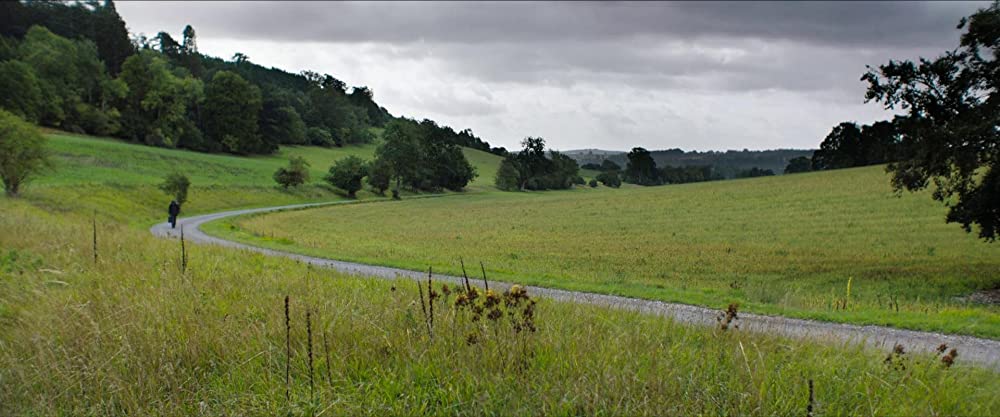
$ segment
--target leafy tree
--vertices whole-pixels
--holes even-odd
[[[103,65],[97,56],[96,48],[90,40],[73,41],[55,34],[42,26],[33,26],[28,31],[18,49],[19,60],[29,65],[38,79],[43,104],[38,115],[38,120],[44,125],[71,128],[75,121],[66,119],[72,115],[77,106],[94,104],[88,98],[100,96],[101,81],[107,78]]]
[[[360,158],[352,155],[337,161],[329,168],[329,174],[324,178],[330,184],[347,192],[349,197],[354,198],[357,191],[362,188],[362,181],[368,170],[366,162]]]
[[[498,189],[505,191],[517,191],[521,190],[522,183],[520,176],[521,175],[514,160],[510,158],[505,158],[501,163],[495,177],[495,184]]]
[[[527,137],[522,142],[523,149],[516,154],[509,154],[501,165],[495,181],[498,188],[509,191],[527,189],[533,190],[564,189],[572,187],[579,174],[579,166],[573,158],[556,151],[550,151],[546,152],[544,138]]]
[[[239,154],[271,153],[277,150],[277,144],[270,139],[266,141],[259,135],[257,118],[262,106],[262,99],[259,89],[235,73],[228,71],[221,71],[216,73],[205,89],[205,102],[203,108],[203,122],[206,136],[222,144],[223,148],[229,152]]]
[[[579,175],[574,178],[573,183],[575,185],[585,185],[586,183],[585,179],[581,176],[580,177]]]
[[[4,92],[0,97],[0,107],[5,109],[29,121],[37,122],[41,111],[45,106],[39,82],[31,67],[23,62],[15,60],[0,62],[0,91]]]
[[[600,164],[592,163],[587,163],[582,165],[581,164],[581,169],[592,170],[598,170],[602,169]]]
[[[598,181],[595,179],[591,179],[589,182],[589,186],[592,188],[596,188],[598,185]]]
[[[44,146],[46,140],[35,127],[9,112],[0,109],[0,179],[3,183],[6,194],[11,197],[16,197],[22,186],[41,170],[49,165],[47,152]]]
[[[172,197],[179,205],[183,205],[187,200],[188,190],[190,186],[190,180],[186,175],[176,172],[167,175],[164,180],[165,181],[158,186],[161,190]]]
[[[808,172],[812,171],[812,161],[807,157],[797,157],[790,160],[787,166],[784,171],[785,174]]]
[[[431,140],[423,144],[424,163],[430,167],[429,187],[426,185],[421,188],[434,188],[441,187],[454,191],[460,191],[478,175],[475,168],[469,163],[460,147],[454,144],[438,142]]]
[[[529,182],[537,182],[537,179],[552,171],[552,161],[547,158],[545,150],[545,142],[543,138],[537,137],[527,137],[521,142],[523,150],[512,157],[518,162],[518,167],[521,173],[522,181]],[[538,189],[538,187],[531,185],[527,186],[531,189]]]
[[[656,168],[656,164],[648,150],[640,147],[635,147],[627,155],[628,160],[624,174],[624,181],[640,185],[657,185],[661,183],[658,172]]]
[[[276,182],[284,188],[295,187],[303,184],[309,180],[309,173],[308,168],[310,165],[303,157],[294,157],[289,160],[289,167],[282,167],[275,171],[273,178]]]
[[[188,109],[205,99],[201,81],[188,77],[181,78],[171,72],[167,61],[159,54],[150,50],[144,50],[126,59],[119,78],[127,84],[128,90],[122,115],[122,129],[126,136],[134,140],[150,145],[173,147],[179,146],[182,137],[201,134],[191,131],[198,128],[188,120]],[[214,144],[201,142],[191,149],[214,151],[221,150],[217,142]]]
[[[900,160],[889,165],[887,169],[892,175],[891,183],[897,191],[904,189],[914,191],[926,188],[932,181],[935,185],[933,198],[949,206],[947,221],[959,223],[968,233],[977,224],[979,237],[992,243],[1000,232],[1000,110],[1000,2],[995,1],[988,7],[977,11],[958,25],[958,29],[965,29],[958,48],[934,59],[921,59],[917,62],[907,61],[892,61],[868,72],[861,78],[869,84],[865,100],[880,102],[889,110],[898,106],[907,111],[907,118],[900,126]]]
[[[617,172],[615,171],[606,171],[598,175],[595,179],[603,184],[603,185],[614,188],[618,188],[621,186],[622,182]]]
[[[378,195],[384,195],[385,191],[389,188],[392,177],[392,173],[391,169],[385,160],[377,159],[368,164],[367,181],[369,185],[373,188]]]
[[[271,102],[264,102],[260,116],[260,124],[259,128],[262,136],[269,141],[284,144],[302,145],[307,143],[307,135],[306,126],[297,112],[293,107],[287,106],[275,107],[275,103]]]
[[[416,126],[404,120],[396,120],[388,124],[383,134],[384,142],[376,149],[375,156],[388,170],[390,177],[395,181],[394,194],[398,195],[403,182],[407,181],[412,186],[419,187],[422,178],[421,173],[421,153]]]
[[[327,129],[316,127],[309,127],[306,134],[308,143],[312,145],[327,147],[334,146],[334,142],[332,137]]]

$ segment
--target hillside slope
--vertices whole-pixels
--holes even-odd
[[[138,145],[119,140],[49,131],[47,145],[52,155],[53,166],[30,184],[24,191],[27,198],[69,210],[90,207],[122,220],[134,221],[145,225],[152,219],[159,219],[169,201],[168,197],[156,188],[166,174],[176,171],[188,175],[192,182],[189,202],[185,207],[185,214],[201,213],[215,209],[336,200],[344,198],[322,180],[331,164],[340,158],[352,155],[371,160],[376,146],[372,144],[339,148],[305,147],[282,147],[276,155],[244,157],[224,154],[211,154]],[[272,179],[275,170],[286,165],[292,156],[301,156],[310,163],[311,181],[302,187],[283,191]],[[492,189],[493,178],[501,157],[481,151],[463,148],[467,157],[480,174],[466,189],[480,191]],[[371,192],[361,191],[359,198],[375,198]],[[108,199],[113,200],[118,210],[107,210]]]

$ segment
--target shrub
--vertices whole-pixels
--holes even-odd
[[[15,197],[19,193],[21,186],[29,180],[42,169],[49,165],[48,155],[44,145],[45,139],[40,133],[37,128],[11,113],[0,109],[0,179],[3,183],[5,191],[8,196]]]
[[[186,202],[190,181],[187,176],[176,172],[167,175],[163,183],[158,187],[163,191],[172,197],[178,204],[182,205]]]
[[[279,168],[275,173],[273,177],[276,182],[286,189],[290,187],[294,187],[303,184],[310,179],[308,171],[309,164],[301,157],[294,157],[289,160],[289,166]]]
[[[614,188],[618,188],[621,186],[622,182],[617,172],[610,171],[608,172],[604,172],[600,174],[596,177],[596,180],[599,181],[606,186]]]
[[[333,186],[342,189],[347,192],[349,197],[355,197],[357,191],[362,188],[362,180],[365,176],[367,171],[367,165],[365,161],[356,156],[348,156],[337,161],[330,167],[329,173],[324,179]]]
[[[591,179],[589,182],[589,186],[592,188],[596,188],[598,185],[598,181],[595,179]]]
[[[309,144],[317,146],[330,147],[335,145],[334,139],[328,130],[317,127],[310,127],[307,131],[307,139]]]

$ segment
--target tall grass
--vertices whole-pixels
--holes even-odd
[[[632,415],[803,415],[811,405],[816,415],[984,415],[1000,408],[1000,379],[995,372],[974,368],[958,359],[948,368],[935,356],[906,355],[906,369],[884,365],[884,352],[726,331],[690,327],[635,313],[540,300],[531,312],[536,331],[515,333],[511,327],[491,327],[487,309],[480,321],[473,321],[474,310],[456,307],[457,294],[435,285],[433,339],[426,332],[414,283],[356,278],[309,268],[290,260],[208,246],[188,247],[187,280],[181,275],[176,242],[157,239],[118,220],[100,223],[101,263],[91,261],[91,217],[88,211],[51,211],[45,203],[0,199],[0,248],[7,252],[0,271],[0,415],[403,415],[426,414],[480,415],[571,414]],[[313,365],[327,371],[327,384],[310,384],[309,331],[323,333],[326,354]],[[815,401],[810,401],[808,380],[815,381]],[[470,284],[466,291],[488,292]],[[479,334],[474,344],[466,336]],[[288,310],[281,305],[287,294]]]

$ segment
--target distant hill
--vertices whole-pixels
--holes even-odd
[[[693,151],[687,152],[677,148],[664,150],[650,151],[658,167],[667,166],[701,166],[708,165],[713,167],[713,171],[729,178],[734,177],[738,172],[756,167],[763,169],[770,169],[780,175],[791,159],[802,156],[811,157],[814,150],[783,149],[755,151],[750,150],[704,151],[706,152]],[[573,158],[581,165],[591,163],[600,164],[603,160],[608,159],[624,167],[626,163],[626,152],[594,149],[564,151],[563,153]]]

